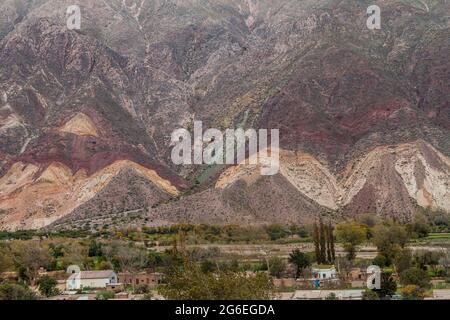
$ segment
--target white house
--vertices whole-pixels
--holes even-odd
[[[336,277],[336,269],[333,267],[324,269],[318,268],[316,268],[312,269],[312,275],[314,279],[335,279]]]
[[[114,271],[110,270],[105,270],[103,271],[81,271],[70,275],[66,282],[66,288],[68,291],[77,290],[84,288],[106,288],[107,284],[114,284],[118,282],[117,275]]]

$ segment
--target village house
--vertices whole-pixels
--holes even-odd
[[[120,283],[127,284],[131,284],[135,285],[144,284],[153,287],[161,283],[163,279],[164,275],[163,273],[153,272],[155,273],[149,273],[143,272],[137,273],[125,272],[123,273],[119,273],[118,276],[118,280]]]
[[[324,279],[322,280],[329,279],[334,279],[337,277],[336,274],[336,269],[333,267],[329,268],[313,268],[312,271],[312,275],[314,279]]]
[[[102,271],[83,271],[72,273],[66,281],[66,288],[68,291],[79,290],[83,288],[106,288],[108,284],[114,284],[118,282],[118,278],[115,272],[111,270],[104,270]]]

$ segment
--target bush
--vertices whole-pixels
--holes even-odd
[[[42,276],[37,282],[38,287],[40,292],[43,296],[48,297],[54,296],[59,294],[59,290],[56,288],[57,282],[56,280],[48,276]]]
[[[407,286],[401,289],[400,290],[401,293],[404,299],[409,300],[423,300],[425,297],[425,290],[422,288],[416,285],[407,285]]]
[[[337,298],[336,294],[332,292],[333,293],[331,293],[325,297],[325,300],[337,300]]]
[[[424,270],[415,267],[407,269],[400,274],[400,281],[403,285],[407,286],[408,285],[413,285],[417,286],[421,288],[430,288],[430,279],[427,272]]]
[[[390,272],[382,272],[381,277],[381,289],[375,291],[381,299],[392,297],[396,293],[397,289],[397,284],[395,280]]]
[[[110,291],[99,291],[96,296],[96,300],[106,300],[113,299],[115,296],[114,292]]]
[[[0,285],[0,300],[37,300],[37,297],[35,293],[27,287],[19,284],[4,283]]]
[[[385,256],[379,254],[373,259],[372,263],[375,265],[380,266],[378,267],[382,268],[386,266],[387,260]]]
[[[216,264],[210,260],[205,260],[201,262],[201,268],[202,272],[206,273],[213,272],[215,269],[216,271]]]
[[[134,289],[134,293],[137,294],[146,294],[150,292],[150,287],[146,284],[138,284]]]
[[[288,236],[290,233],[286,228],[280,225],[268,225],[270,226],[266,226],[265,229],[268,235],[272,241],[274,241]]]
[[[380,300],[380,298],[378,294],[374,291],[369,289],[367,289],[363,292],[362,299],[363,300]]]
[[[153,296],[153,295],[150,291],[149,293],[145,293],[141,299],[142,300],[152,300]]]
[[[270,275],[274,276],[275,277],[281,277],[281,275],[285,272],[286,268],[286,264],[284,260],[282,258],[276,257],[272,257],[268,259],[268,264],[270,271]]]

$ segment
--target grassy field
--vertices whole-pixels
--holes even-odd
[[[439,239],[450,240],[450,233],[431,233],[428,235],[429,236],[423,239],[427,240],[432,240]]]
[[[411,244],[414,245],[414,244],[419,245],[439,246],[443,246],[446,247],[450,246],[450,233],[430,233],[427,237],[419,239],[415,239],[411,240]]]

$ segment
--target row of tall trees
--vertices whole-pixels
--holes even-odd
[[[335,258],[335,249],[333,231],[334,229],[330,221],[327,226],[323,222],[322,218],[319,218],[319,225],[315,222],[313,226],[313,239],[315,250],[316,259],[319,264],[330,264],[334,262]]]

